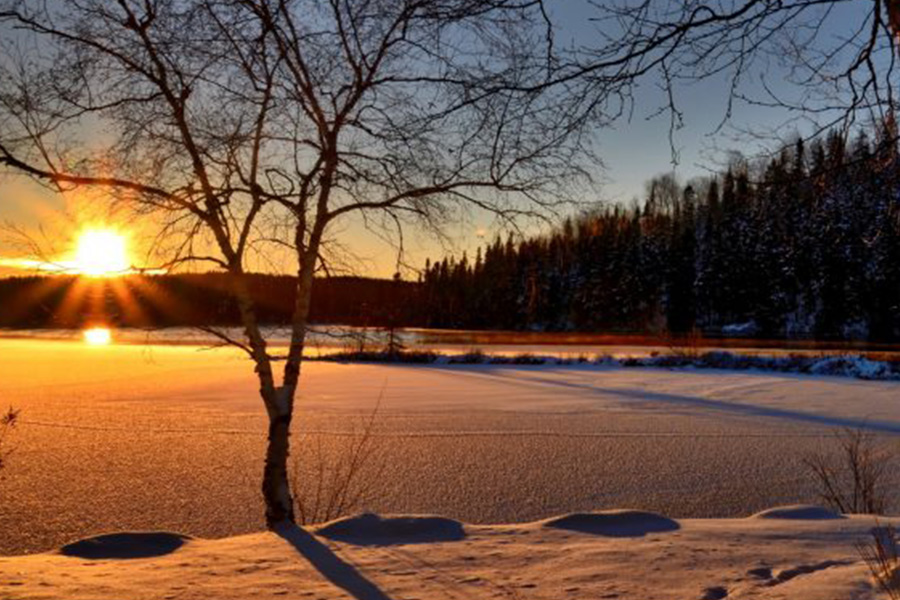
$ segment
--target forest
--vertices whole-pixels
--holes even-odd
[[[546,234],[528,238],[510,236],[478,249],[474,258],[450,256],[427,262],[417,281],[346,277],[316,279],[311,312],[312,322],[378,327],[399,326],[466,329],[607,332],[801,339],[895,341],[900,338],[900,161],[893,121],[849,139],[836,130],[807,144],[800,139],[764,161],[733,158],[721,174],[680,183],[669,173],[646,183],[646,198],[629,206],[609,205],[569,218]],[[89,280],[73,277],[31,277],[0,280],[0,327],[80,327],[93,322],[145,327],[239,324],[240,317],[228,290],[228,276],[220,272]],[[288,276],[249,274],[249,287],[263,323],[288,323],[295,300],[295,278]]]
[[[549,234],[527,239],[497,239],[473,257],[445,258],[427,264],[422,278],[426,322],[430,327],[689,333],[708,335],[891,341],[900,337],[900,214],[898,210],[898,157],[896,127],[892,119],[849,138],[835,130],[806,144],[800,139],[764,161],[734,158],[720,174],[681,184],[670,174],[649,181],[645,198],[631,207],[608,206],[569,219]]]

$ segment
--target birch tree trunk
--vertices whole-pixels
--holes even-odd
[[[267,444],[262,485],[262,492],[265,504],[265,516],[267,528],[272,530],[284,524],[295,523],[293,500],[289,482],[287,465],[290,452],[290,430],[293,414],[293,399],[288,397],[284,387],[278,389],[274,398],[266,402],[269,420]]]
[[[271,366],[267,357],[265,368],[260,372],[261,392],[267,409],[269,420],[267,447],[262,486],[262,491],[266,507],[266,524],[269,529],[274,529],[284,524],[295,522],[294,507],[288,470],[288,462],[290,454],[290,431],[301,370],[316,265],[324,219],[315,229],[307,246],[298,237],[297,246],[306,250],[300,253],[300,267],[298,273],[297,291],[291,329],[291,339],[284,370],[283,384],[268,394],[266,390],[264,370],[268,370],[268,377],[271,377]],[[302,236],[303,231],[298,231],[298,236]]]

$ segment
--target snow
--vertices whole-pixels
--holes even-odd
[[[357,510],[381,513],[434,514],[470,523],[532,522],[564,514],[630,507],[678,518],[747,516],[774,505],[817,501],[817,489],[800,461],[807,454],[833,448],[836,428],[862,425],[891,442],[900,431],[900,383],[753,371],[658,369],[587,365],[385,365],[306,362],[294,426],[299,455],[321,444],[335,453],[382,398],[375,420],[381,471],[373,498]],[[261,531],[263,527],[258,485],[265,441],[265,417],[249,362],[232,353],[171,346],[115,346],[86,348],[78,343],[4,339],[0,344],[0,401],[22,408],[21,423],[13,439],[16,451],[0,485],[0,554],[39,553],[100,532],[166,529],[206,539]]]
[[[741,323],[727,324],[722,327],[722,332],[724,336],[744,337],[755,336],[759,331],[759,327],[755,321],[749,321]]]
[[[750,355],[719,350],[702,353],[697,356],[674,354],[667,354],[655,356],[622,358],[612,363],[627,366],[654,367],[670,368],[679,367],[744,370],[752,369],[762,371],[848,377],[867,380],[900,380],[900,362],[875,361],[860,355],[838,355],[823,357],[808,355],[792,355],[780,356]]]
[[[175,551],[192,538],[178,534],[166,532],[132,532],[107,534],[81,540],[66,545],[59,549],[60,554],[77,558],[97,560],[149,558],[169,554]]]
[[[765,510],[753,515],[753,518],[762,519],[784,519],[807,520],[825,520],[840,519],[845,517],[834,511],[820,506],[799,504],[781,507],[777,507]]]
[[[837,515],[813,504],[817,492],[800,462],[807,453],[832,447],[835,428],[861,425],[890,441],[900,432],[899,382],[773,372],[702,369],[623,368],[616,364],[520,365],[473,364],[405,365],[305,363],[294,439],[337,444],[378,404],[376,439],[384,443],[378,494],[359,509],[370,512],[310,529],[263,533],[258,488],[266,421],[249,364],[232,352],[168,346],[84,347],[77,343],[41,340],[0,340],[0,399],[23,409],[11,464],[0,486],[0,553],[25,555],[0,557],[0,599],[32,599],[353,598],[360,600],[459,598],[680,598],[874,598],[869,576],[855,545],[869,536],[875,517]],[[900,519],[880,518],[880,524],[900,524]]]
[[[856,356],[835,356],[819,359],[810,368],[810,372],[819,375],[830,375],[854,377],[871,380],[891,378],[892,374],[887,364],[882,362],[869,360],[865,358]]]
[[[679,529],[680,525],[675,521],[666,517],[653,512],[625,509],[584,513],[574,513],[553,518],[544,521],[543,526],[548,527],[612,537],[639,537],[652,533],[671,531]]]
[[[456,520],[435,516],[380,516],[376,514],[368,513],[351,517],[340,518],[316,529],[317,534],[330,539],[353,542],[358,545],[391,545],[397,543],[418,543],[463,540],[465,536],[463,524]]]
[[[372,600],[509,598],[534,600],[643,598],[657,600],[729,598],[828,600],[878,598],[867,569],[854,545],[869,538],[875,518],[860,515],[837,520],[759,519],[687,519],[667,521],[673,526],[646,531],[639,526],[667,518],[623,511],[618,519],[625,528],[612,533],[591,527],[590,518],[581,516],[580,527],[558,528],[545,522],[499,525],[458,524],[460,537],[425,539],[422,535],[435,532],[433,521],[412,515],[356,518],[342,521],[341,530],[355,539],[338,542],[321,534],[334,524],[316,530],[288,529],[215,540],[185,539],[169,533],[169,539],[183,541],[157,556],[101,559],[71,556],[58,552],[0,559],[0,597],[21,600],[94,600],[120,598],[135,600],[188,600],[213,597],[219,600],[298,598]],[[372,528],[372,522],[404,522],[404,527]],[[121,534],[140,539],[141,533]]]

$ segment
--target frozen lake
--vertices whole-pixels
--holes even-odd
[[[591,366],[413,366],[349,365],[316,362],[304,364],[304,386],[295,421],[301,453],[318,447],[339,452],[378,404],[375,425],[379,475],[372,499],[364,508],[381,512],[436,513],[478,524],[527,521],[575,510],[627,507],[652,509],[674,517],[741,516],[772,505],[815,500],[815,489],[802,466],[802,457],[832,445],[836,427],[864,425],[889,438],[900,433],[900,383],[745,372],[606,368]],[[0,339],[0,404],[22,408],[22,422],[15,435],[16,452],[0,486],[0,554],[45,551],[77,537],[119,529],[166,529],[212,538],[262,529],[262,508],[258,492],[266,422],[249,362],[228,351],[201,351],[190,346],[122,345],[89,348],[75,342],[27,339]]]

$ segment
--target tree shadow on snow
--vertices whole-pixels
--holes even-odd
[[[276,533],[284,539],[331,583],[347,592],[354,600],[392,600],[389,596],[361,573],[351,564],[346,562],[337,555],[327,546],[315,538],[312,534],[297,526],[286,526],[278,529]]]

